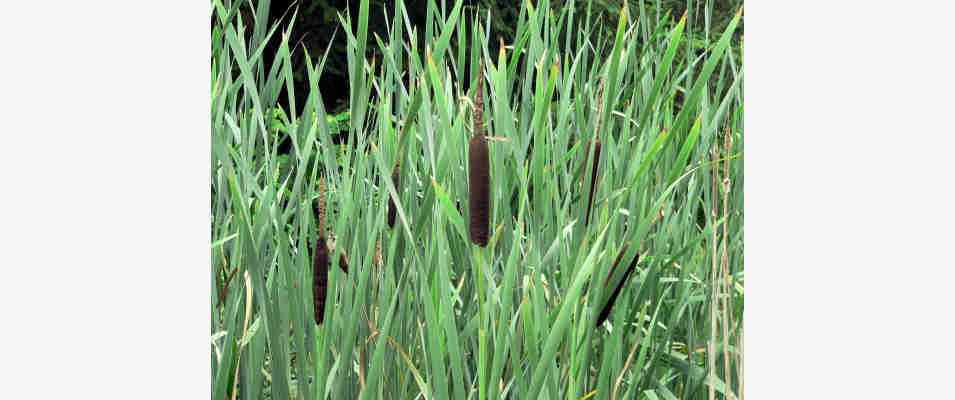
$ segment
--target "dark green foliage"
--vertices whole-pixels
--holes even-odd
[[[304,52],[309,52],[312,60],[317,60],[327,48],[329,53],[319,85],[326,108],[333,113],[346,109],[349,97],[346,35],[340,30],[338,14],[357,13],[358,1],[324,0],[280,0],[271,2],[268,26],[280,23],[292,26],[288,42],[294,46],[291,53],[296,107],[302,109],[309,93]],[[464,2],[464,12],[470,15],[480,11],[480,19],[490,18],[488,54],[497,54],[500,38],[506,44],[513,43],[524,0],[470,0]],[[551,9],[556,11],[566,7],[574,9],[580,19],[589,12],[595,18],[604,22],[595,26],[593,42],[612,40],[620,9],[620,2],[616,1],[550,1]],[[693,19],[699,27],[703,26],[703,1],[667,0],[641,0],[648,18],[678,19],[687,9],[688,2],[695,12]],[[388,27],[394,22],[386,20],[386,15],[393,15],[394,1],[371,0],[369,14],[369,37],[388,37]],[[712,38],[724,29],[742,3],[738,0],[714,1],[710,29]],[[405,2],[410,23],[422,31],[426,24],[427,0],[409,0]],[[263,54],[266,66],[270,64],[279,40],[272,39]],[[366,58],[381,58],[375,46],[368,46]],[[641,2],[630,0],[629,5],[632,14],[639,10]],[[284,108],[290,107],[284,95],[278,98]],[[245,20],[251,25],[251,14],[243,12]],[[419,43],[420,52],[424,53],[424,43]],[[295,14],[295,21],[289,21]],[[537,5],[540,1],[530,2]]]

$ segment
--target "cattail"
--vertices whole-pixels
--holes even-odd
[[[344,248],[342,248],[339,258],[339,267],[343,272],[348,273],[348,264],[347,255]],[[337,238],[333,232],[329,232],[328,249],[328,253],[334,253],[337,248]]]
[[[485,129],[483,113],[483,107],[484,103],[483,94],[483,80],[482,78],[484,67],[483,59],[479,65],[478,78],[476,82],[475,95],[472,109],[473,123],[473,135],[478,136],[485,136]]]
[[[324,308],[326,299],[328,270],[329,262],[329,248],[326,240],[325,223],[325,216],[326,212],[325,203],[325,185],[324,178],[320,178],[318,192],[319,192],[314,211],[318,222],[318,237],[314,251],[313,274],[313,293],[314,315],[316,324],[322,324],[324,319]]]
[[[324,319],[324,309],[326,297],[328,268],[329,261],[327,244],[323,235],[319,235],[314,252],[313,275],[313,292],[314,314],[316,324],[322,324]]]
[[[346,273],[348,273],[348,268],[349,268],[348,264],[347,255],[343,249],[341,253],[340,254],[339,263],[339,267]]]
[[[640,255],[637,253],[632,260],[627,270],[624,275],[618,283],[608,300],[607,304],[602,309],[597,318],[595,326],[600,326],[609,316],[611,310],[624,284],[634,269],[639,260]],[[628,246],[624,245],[617,256],[605,281],[605,285],[608,283],[610,278],[627,250]]]
[[[603,98],[605,82],[605,77],[601,77],[596,92],[597,103],[596,108],[594,132],[595,137],[588,142],[585,151],[584,166],[586,166],[590,152],[590,148],[593,147],[594,156],[593,157],[591,172],[591,181],[585,219],[585,226],[589,225],[589,220],[593,203],[593,198],[599,176],[598,172],[601,148],[601,143],[599,138],[604,107],[604,98]]]
[[[599,176],[598,171],[599,171],[599,167],[601,148],[601,143],[599,139],[593,139],[588,144],[588,151],[592,143],[594,154],[592,165],[591,181],[589,193],[587,209],[585,217],[585,226],[589,225],[589,220],[593,204],[595,190]]]
[[[387,221],[389,228],[394,228],[395,222],[396,222],[397,210],[396,205],[393,198],[389,195],[387,217]],[[400,178],[400,158],[396,163],[393,169],[391,177],[393,183],[397,194],[400,194],[401,187]]]
[[[481,80],[478,80],[472,113],[473,117],[473,135],[469,142],[469,198],[470,220],[470,238],[473,243],[481,247],[487,246],[489,239],[490,195],[489,154],[483,118],[483,101]]]

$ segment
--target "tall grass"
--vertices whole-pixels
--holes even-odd
[[[737,398],[742,383],[742,68],[730,44],[740,15],[698,57],[686,40],[687,18],[650,15],[623,7],[609,41],[591,33],[603,28],[571,7],[555,9],[545,2],[523,4],[516,38],[492,55],[487,49],[489,10],[429,1],[426,26],[410,26],[403,1],[396,1],[386,37],[368,37],[368,0],[339,20],[348,43],[349,122],[343,144],[332,143],[331,121],[317,84],[325,64],[325,49],[309,49],[307,103],[295,105],[290,56],[296,45],[286,39],[294,10],[277,26],[267,26],[269,2],[215,1],[212,48],[212,296],[211,301],[213,398],[378,399]],[[487,247],[476,247],[470,240],[468,153],[476,104],[483,115],[489,174]],[[313,257],[320,230],[312,210],[321,177],[324,181],[324,228],[336,242],[327,259],[323,324],[315,324]],[[273,63],[263,62],[265,43],[278,43]],[[632,268],[612,268],[617,259],[638,260]],[[292,142],[289,155],[278,152],[281,140]],[[474,101],[475,85],[484,85],[483,101]],[[594,325],[610,302],[606,323]],[[337,268],[348,254],[349,273]],[[381,56],[366,57],[370,46]]]

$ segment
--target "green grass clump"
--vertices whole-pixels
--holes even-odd
[[[595,20],[568,7],[524,3],[514,39],[494,55],[487,51],[487,10],[429,2],[426,26],[410,26],[404,2],[396,2],[386,37],[368,37],[368,0],[338,20],[348,43],[349,124],[342,127],[343,143],[336,144],[317,83],[325,66],[324,49],[307,49],[309,91],[306,104],[295,104],[288,29],[295,13],[279,26],[266,26],[270,2],[214,2],[212,114],[212,294],[211,301],[213,398],[513,399],[734,398],[742,392],[743,228],[742,203],[742,67],[729,47],[742,15],[737,14],[720,37],[706,38],[706,51],[696,58],[676,56],[685,44],[687,22],[621,8],[612,42],[591,38]],[[474,202],[473,167],[483,157],[487,190]],[[278,43],[273,64],[263,64],[263,48]],[[321,218],[311,210],[316,197],[322,197]],[[474,138],[479,138],[484,152],[475,158]],[[633,260],[626,268],[614,268],[615,260]],[[287,155],[278,151],[282,141],[292,143]],[[475,233],[475,216],[486,225]],[[379,56],[365,58],[371,45]],[[276,109],[285,117],[275,124]]]

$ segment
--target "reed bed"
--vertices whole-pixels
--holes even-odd
[[[590,14],[584,3],[525,2],[513,38],[488,38],[487,22],[495,12],[458,1],[426,2],[427,26],[408,25],[408,6],[399,0],[386,18],[388,35],[369,35],[369,1],[362,1],[336,21],[348,44],[348,113],[326,109],[318,83],[325,68],[324,49],[308,49],[308,102],[295,104],[290,66],[294,52],[304,51],[284,35],[295,14],[291,12],[276,26],[265,25],[270,2],[215,2],[212,53],[212,333],[212,397],[244,399],[598,399],[741,398],[743,295],[743,75],[739,13],[720,35],[709,35],[704,4],[689,7],[695,15],[673,16],[648,13],[637,4],[610,14]],[[266,43],[278,45],[268,65],[263,54]],[[292,143],[287,155],[279,152],[280,143]]]

